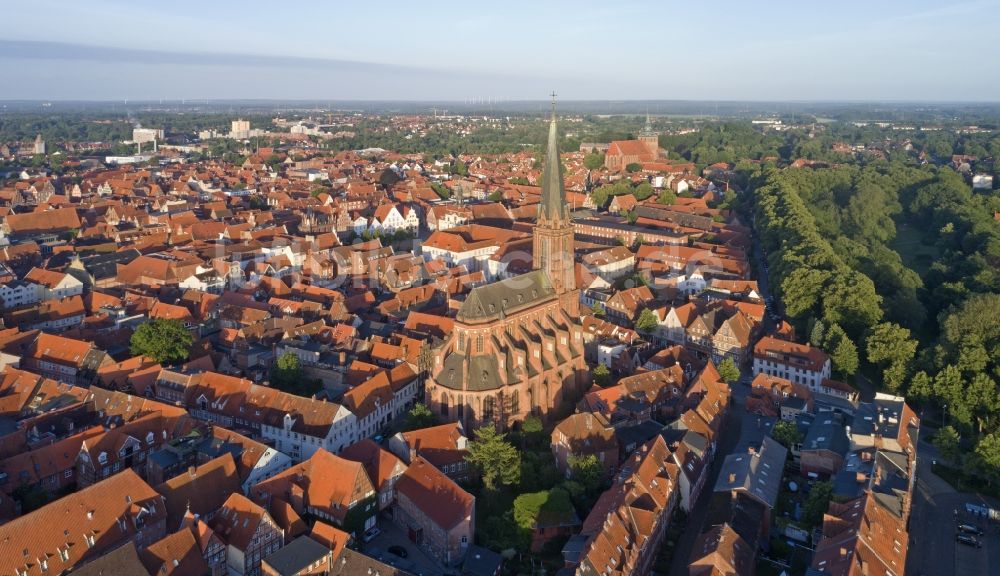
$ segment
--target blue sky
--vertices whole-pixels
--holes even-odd
[[[224,98],[425,100],[462,100],[473,98],[543,99],[552,88],[568,99],[762,100],[937,100],[1000,101],[1000,47],[993,38],[1000,23],[1000,0],[951,2],[882,0],[821,2],[763,1],[587,1],[423,2],[235,2],[224,0],[152,2],[109,0],[34,0],[4,5],[0,42],[0,99],[89,99],[112,100]]]

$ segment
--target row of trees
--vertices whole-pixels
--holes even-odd
[[[831,355],[835,369],[842,378],[868,366],[887,391],[905,391],[910,399],[937,408],[954,430],[942,433],[942,439],[956,435],[975,446],[973,467],[1000,478],[1000,458],[987,458],[998,430],[1000,406],[1000,270],[1000,224],[992,216],[1000,207],[1000,194],[974,193],[966,181],[949,167],[921,166],[893,162],[853,163],[826,169],[760,169],[747,179],[754,185],[754,212],[762,246],[767,251],[771,278],[791,319],[813,344],[823,346]]]

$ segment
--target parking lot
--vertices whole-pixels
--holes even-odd
[[[981,548],[962,543],[955,536],[955,576],[967,576],[997,573],[997,568],[990,565],[989,559],[1000,552],[1000,532],[995,524],[988,520],[974,517],[960,508],[956,516],[955,525],[961,524],[970,525],[983,529],[984,533],[980,535],[974,535],[975,540],[980,544]],[[953,527],[956,536],[961,533]]]
[[[931,463],[937,452],[930,443],[921,441],[919,445],[918,470],[910,521],[910,538],[906,574],[914,576],[980,576],[987,575],[1000,576],[1000,524],[986,519],[974,517],[966,511],[966,503],[997,508],[1000,503],[989,501],[979,494],[959,492],[931,472]],[[984,536],[975,536],[981,543],[981,549],[956,542],[957,526],[961,523],[974,524],[984,529]]]
[[[382,562],[408,572],[417,576],[443,576],[447,574],[433,559],[409,540],[404,530],[399,527],[391,521],[383,518],[379,524],[382,533],[364,546],[364,553]],[[406,552],[406,559],[389,552],[389,548],[393,546],[402,547]]]

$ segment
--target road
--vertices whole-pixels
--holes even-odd
[[[755,415],[748,415],[744,408],[746,398],[750,390],[751,374],[746,373],[733,388],[731,405],[727,417],[710,471],[710,475],[687,521],[687,527],[677,542],[671,564],[670,576],[687,576],[691,552],[697,537],[701,534],[707,511],[709,500],[723,461],[727,455],[739,451],[745,451],[750,444],[759,444],[770,430],[772,423],[766,419],[762,420]],[[764,258],[756,238],[753,244],[752,255],[758,265],[758,288],[762,297],[767,298],[770,294],[768,279],[764,269]],[[775,308],[769,307],[763,323],[763,332],[767,333],[772,330],[775,324],[768,314]]]
[[[670,576],[687,576],[691,552],[697,538],[701,533],[707,513],[708,503],[723,461],[728,454],[744,450],[752,443],[760,443],[769,431],[771,423],[761,420],[755,415],[748,415],[744,409],[745,399],[749,391],[749,377],[745,377],[741,382],[737,383],[733,390],[732,401],[727,418],[723,426],[720,439],[707,481],[687,521],[687,528],[676,543],[674,555],[671,562]]]
[[[919,442],[917,476],[909,525],[910,535],[906,574],[916,576],[974,576],[991,575],[1000,576],[1000,526],[988,521],[972,519],[964,512],[966,503],[1000,507],[1000,503],[977,494],[957,492],[953,487],[932,472],[932,463],[938,456],[932,444]],[[955,527],[958,522],[969,522],[985,528],[987,532],[981,539],[984,548],[978,549],[959,544],[955,540],[956,531]]]

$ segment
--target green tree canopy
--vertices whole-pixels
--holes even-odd
[[[739,369],[731,357],[725,357],[719,364],[717,368],[719,374],[725,382],[732,384],[740,380],[741,374]]]
[[[909,372],[911,363],[916,353],[918,343],[910,337],[910,330],[893,323],[885,322],[877,325],[869,335],[866,344],[868,359],[879,366],[883,371],[883,380],[887,388],[892,391],[898,390],[905,380]]]
[[[776,441],[788,449],[802,441],[802,436],[795,422],[783,420],[776,422],[771,431],[770,436]]]
[[[956,462],[960,454],[960,438],[958,433],[951,425],[945,426],[938,430],[933,439],[933,445],[938,451],[941,457],[951,462]]]
[[[610,371],[606,365],[602,363],[597,365],[591,372],[594,383],[602,387],[607,387],[611,380],[611,375]]]
[[[647,333],[653,332],[658,327],[658,319],[655,313],[651,310],[645,307],[641,312],[635,324],[637,330]]]
[[[516,448],[506,440],[506,434],[498,432],[493,426],[488,425],[475,430],[475,439],[468,443],[468,453],[465,459],[480,472],[484,487],[491,492],[497,490],[499,484],[508,485],[513,485],[518,483],[520,479],[520,457]]]
[[[670,189],[665,187],[659,194],[657,198],[657,203],[665,205],[672,205],[676,203],[677,195]]]
[[[407,414],[405,427],[407,431],[421,429],[437,425],[439,421],[438,417],[423,403],[416,403]]]
[[[974,455],[977,467],[983,474],[994,480],[1000,477],[1000,435],[997,433],[990,433],[980,439],[976,446]]]
[[[605,468],[594,454],[584,456],[570,456],[568,462],[570,469],[570,478],[583,486],[587,495],[595,495],[601,486],[605,476]]]
[[[591,309],[595,317],[602,318],[606,315],[606,311],[600,302],[595,301],[592,306]]]
[[[584,157],[584,166],[589,170],[595,170],[601,168],[604,164],[605,160],[604,155],[596,152],[588,154]]]
[[[516,523],[526,536],[525,541],[530,542],[531,532],[538,526],[562,525],[572,518],[575,513],[567,491],[558,486],[551,489],[538,492],[521,494],[513,501],[513,516]]]
[[[652,186],[647,182],[642,182],[635,188],[634,195],[637,200],[641,201],[645,200],[649,198],[653,195],[654,191]]]
[[[829,481],[815,483],[806,500],[803,510],[803,520],[809,526],[814,527],[819,525],[822,521],[824,515],[827,511],[833,492],[833,484]]]
[[[130,351],[135,356],[143,355],[153,358],[158,362],[164,364],[171,364],[181,362],[188,359],[193,338],[191,333],[180,320],[157,318],[141,324],[132,335],[130,341]]]
[[[833,369],[842,377],[848,378],[856,373],[859,363],[857,349],[854,343],[840,326],[836,324],[832,324],[827,331],[826,335],[825,348],[830,356]]]
[[[626,172],[633,173],[637,172],[642,169],[641,168],[641,164],[637,163],[628,163],[625,168]]]

